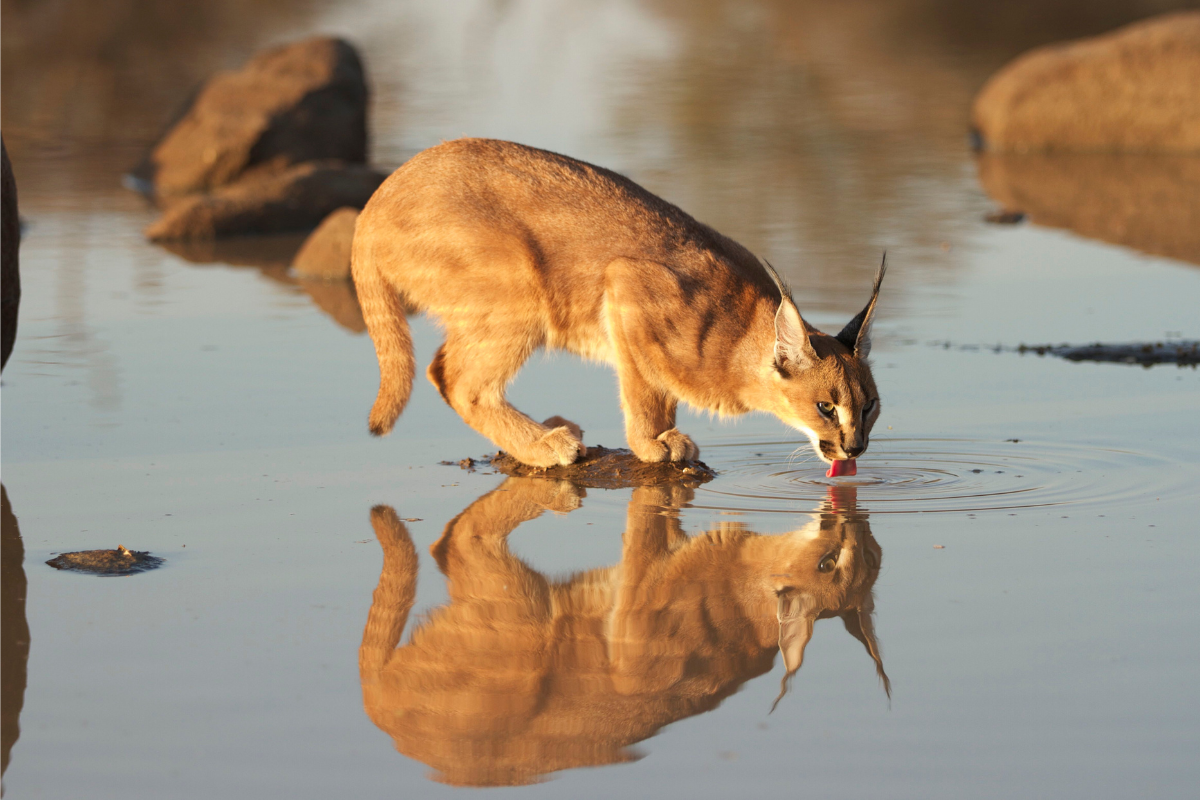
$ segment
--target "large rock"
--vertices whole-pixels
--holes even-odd
[[[1059,154],[985,154],[978,160],[979,178],[987,193],[1003,208],[1026,213],[1033,223],[1071,230],[1083,236],[1133,248],[1148,253],[1200,264],[1200,159],[1195,156],[1063,153]]]
[[[0,369],[7,363],[15,342],[20,296],[19,256],[20,229],[16,183],[6,148],[0,137],[0,154],[2,161],[0,168],[0,189],[2,193],[2,214],[0,220],[0,298]]]
[[[971,121],[986,149],[996,151],[1095,151],[1200,153],[1200,12],[1183,12],[1151,18],[1100,37],[1038,48],[1018,58],[992,77],[976,97]]]
[[[275,48],[259,54],[240,70],[213,76],[134,173],[145,187],[160,195],[175,195],[207,190],[232,182],[250,168],[262,165],[280,168],[311,160],[336,159],[352,163],[365,163],[367,151],[367,90],[362,63],[354,48],[342,39],[319,37]]]
[[[296,255],[292,265],[294,271],[299,277],[323,280],[349,280],[351,276],[351,248],[357,219],[359,212],[358,208],[345,207],[332,212],[306,240]]]
[[[343,164],[336,162],[311,162],[295,166],[281,173],[254,173],[235,183],[206,194],[187,197],[168,206],[163,216],[144,231],[150,240],[208,239],[226,236],[265,234],[312,229],[336,209],[346,206],[361,209],[386,176],[364,166]]]

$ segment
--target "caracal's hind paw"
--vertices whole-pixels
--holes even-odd
[[[542,423],[545,427],[550,428],[566,427],[576,439],[582,442],[583,438],[583,430],[575,423],[560,416],[555,415],[547,419]],[[584,454],[587,454],[585,449]]]
[[[650,462],[679,461],[688,461],[697,459],[699,455],[699,448],[690,437],[673,428],[660,434],[654,439],[648,439],[637,442],[630,442],[630,447],[640,460]]]

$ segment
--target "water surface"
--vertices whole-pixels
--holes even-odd
[[[947,3],[467,3],[342,2],[287,3],[209,4],[192,19],[145,14],[136,26],[115,11],[109,28],[71,17],[69,4],[4,5],[4,129],[28,226],[21,254],[24,295],[17,345],[3,376],[5,793],[7,797],[419,797],[463,793],[456,783],[524,783],[494,792],[581,797],[798,793],[829,797],[1180,797],[1196,784],[1198,620],[1195,486],[1200,485],[1200,372],[1072,362],[988,350],[989,345],[1196,338],[1200,274],[1179,226],[1121,237],[1078,225],[1018,168],[975,163],[964,130],[970,96],[991,70],[1027,46],[1115,26],[1160,4],[984,4],[969,13]],[[892,264],[879,306],[873,358],[884,410],[856,479],[828,480],[801,441],[773,418],[680,417],[720,476],[688,496],[647,501],[633,490],[591,490],[513,525],[505,546],[529,573],[555,586],[620,565],[639,530],[633,509],[657,507],[677,538],[717,531],[763,539],[846,525],[879,545],[873,626],[892,691],[889,702],[865,645],[838,619],[819,620],[787,695],[772,714],[785,659],[760,649],[742,673],[688,667],[702,701],[611,739],[577,719],[573,749],[455,782],[433,748],[402,748],[365,695],[359,660],[386,562],[370,510],[383,503],[402,517],[416,560],[411,605],[395,644],[457,602],[431,550],[450,522],[503,488],[504,476],[440,465],[490,450],[422,381],[392,437],[371,440],[364,423],[378,380],[373,350],[345,297],[288,277],[287,242],[250,242],[176,253],[146,244],[139,233],[156,213],[118,182],[185,92],[212,69],[237,64],[259,46],[314,32],[346,34],[362,48],[373,88],[373,159],[388,167],[447,137],[497,136],[557,150],[622,171],[770,259],[792,283],[808,320],[835,331],[864,303],[882,249]],[[515,404],[538,419],[560,413],[582,424],[588,443],[623,442],[615,379],[609,369],[555,356],[531,360],[510,392]],[[44,564],[53,554],[122,545],[167,559],[155,571],[113,580],[59,572]],[[1037,199],[1030,225],[992,226],[982,219],[1012,195]],[[428,362],[440,341],[431,323],[413,320],[418,360]],[[690,586],[718,611],[731,606],[698,578]],[[516,722],[492,743],[522,741]],[[472,640],[447,658],[470,664]]]

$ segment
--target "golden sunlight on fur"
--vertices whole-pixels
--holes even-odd
[[[807,435],[825,461],[854,459],[865,450],[880,407],[867,359],[882,267],[868,305],[835,337],[819,332],[804,321],[777,275],[746,249],[616,173],[556,154],[500,140],[457,139],[419,153],[387,178],[358,218],[352,253],[352,274],[380,366],[380,389],[368,421],[372,434],[388,434],[409,400],[416,366],[405,309],[424,311],[437,320],[447,336],[426,372],[445,400],[472,427],[521,461],[534,466],[568,465],[586,451],[575,424],[539,424],[506,402],[505,388],[532,353],[541,348],[561,349],[616,367],[629,448],[644,461],[692,460],[700,454],[692,439],[674,427],[678,402],[727,416],[766,410]]]
[[[510,477],[451,521],[431,551],[446,579],[450,602],[418,623],[407,644],[397,647],[414,602],[419,560],[407,530],[391,507],[377,506],[370,516],[385,559],[365,629],[359,659],[366,714],[392,737],[399,751],[432,767],[434,779],[458,786],[526,785],[555,770],[620,763],[639,758],[630,748],[672,722],[713,709],[747,681],[771,670],[776,652],[783,653],[788,679],[800,668],[815,620],[839,615],[848,631],[864,644],[886,689],[888,685],[872,626],[872,591],[882,558],[865,516],[854,509],[854,488],[833,488],[817,520],[793,533],[764,536],[732,524],[690,538],[681,530],[677,509],[693,497],[690,488],[641,486],[632,492],[620,563],[551,582],[508,551],[507,534],[548,509],[563,513],[578,507],[583,491],[569,482]]]

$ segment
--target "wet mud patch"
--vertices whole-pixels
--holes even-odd
[[[157,568],[165,561],[145,551],[132,551],[121,545],[111,551],[102,549],[64,553],[44,563],[61,570],[104,576],[120,576],[131,575]]]
[[[675,484],[694,488],[716,477],[716,472],[701,461],[651,463],[642,461],[628,450],[606,448],[602,446],[589,446],[587,454],[571,465],[542,468],[525,465],[510,455],[501,451],[490,457],[490,463],[495,469],[509,476],[533,476],[567,480],[581,487],[608,489]]]

